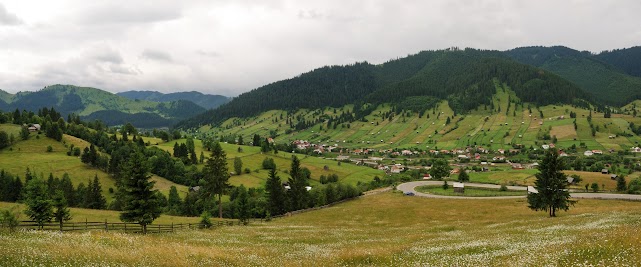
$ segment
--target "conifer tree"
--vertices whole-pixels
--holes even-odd
[[[62,190],[57,190],[54,194],[52,202],[55,209],[53,213],[53,217],[57,223],[58,222],[60,227],[60,231],[63,231],[63,225],[64,221],[67,221],[71,219],[71,215],[69,210],[67,201]]]
[[[303,209],[307,207],[308,193],[306,187],[308,183],[300,167],[300,162],[296,155],[292,156],[292,160],[290,172],[290,177],[288,181],[290,188],[287,192],[289,202],[289,206],[290,210],[298,210]]]
[[[155,182],[150,180],[149,168],[142,152],[134,152],[129,161],[125,164],[122,178],[122,211],[119,218],[124,222],[136,222],[142,226],[143,234],[146,234],[147,229],[147,225],[152,223],[155,219],[159,217],[161,212],[161,205],[156,193],[158,191],[153,189]]]
[[[284,189],[281,183],[280,177],[277,176],[275,168],[271,168],[269,171],[269,176],[266,182],[266,188],[268,199],[267,208],[271,215],[279,215],[285,213],[285,202],[286,202]]]
[[[213,196],[217,194],[218,196],[219,218],[222,218],[222,196],[229,185],[228,181],[230,176],[227,165],[226,155],[219,143],[215,143],[212,148],[212,154],[210,158],[203,169],[204,180],[203,189],[203,195],[208,203],[211,200]]]
[[[536,175],[535,187],[538,193],[530,193],[527,198],[529,207],[535,211],[544,210],[548,212],[550,217],[556,217],[556,210],[569,210],[570,206],[574,205],[576,201],[570,199],[570,194],[567,190],[567,176],[561,171],[564,169],[563,162],[556,149],[550,149],[546,151],[543,159],[538,167],[539,171]]]
[[[26,215],[30,217],[42,230],[44,223],[51,221],[53,217],[53,209],[51,201],[48,196],[47,187],[44,181],[38,178],[34,178],[29,181],[25,189],[25,204],[27,205],[27,209],[24,211]]]

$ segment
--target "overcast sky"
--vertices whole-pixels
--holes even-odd
[[[524,1],[514,0],[442,1],[336,0],[311,1],[225,0],[203,1],[116,1],[58,0],[54,1],[0,0],[0,89],[11,92],[40,89],[51,84],[70,84],[95,87],[114,92],[130,90],[155,90],[165,92],[193,90],[234,96],[265,84],[292,77],[325,65],[349,64],[358,61],[378,63],[424,50],[441,49],[454,46],[504,50],[520,46],[541,45],[562,45],[580,50],[599,51],[641,45],[641,0],[617,0],[564,1],[552,0]]]

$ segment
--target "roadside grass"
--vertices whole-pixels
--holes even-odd
[[[498,184],[515,185],[533,185],[536,179],[534,175],[539,171],[535,169],[515,170],[508,169],[510,170],[506,170],[483,172],[475,172],[469,173],[470,179],[471,182],[482,183]]]
[[[464,193],[455,193],[451,184],[448,189],[443,189],[442,186],[431,186],[421,186],[414,188],[419,192],[432,194],[436,195],[453,196],[478,197],[510,196],[525,196],[527,192],[525,191],[514,191],[510,190],[506,191],[500,191],[499,189],[483,188],[465,186]]]
[[[406,197],[399,193],[384,193],[365,197],[323,209],[281,218],[265,223],[251,223],[247,226],[222,227],[211,230],[186,230],[175,233],[142,235],[98,231],[65,233],[32,231],[8,232],[0,230],[0,258],[4,264],[11,266],[54,265],[142,265],[165,266],[297,266],[306,265],[329,266],[582,266],[636,266],[641,259],[641,233],[635,230],[641,225],[641,203],[624,201],[581,200],[568,212],[560,212],[557,218],[549,218],[545,212],[535,212],[528,209],[525,199],[491,200],[478,201]]]

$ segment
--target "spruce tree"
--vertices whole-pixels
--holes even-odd
[[[106,200],[104,196],[102,195],[102,191],[100,182],[96,174],[94,177],[91,189],[90,188],[91,194],[91,199],[92,209],[105,209],[106,207]]]
[[[269,176],[266,182],[266,188],[268,199],[267,208],[271,215],[279,215],[285,213],[285,202],[286,202],[284,189],[281,183],[280,177],[277,176],[275,168],[271,168],[269,171]]]
[[[180,209],[181,211],[182,201],[179,195],[175,186],[171,186],[168,198],[168,203],[167,207],[168,213],[173,215],[177,215],[181,214]]]
[[[242,166],[243,164],[241,159],[237,157],[235,157],[234,160],[234,170],[236,175],[241,175],[242,173]]]
[[[67,221],[71,219],[71,215],[69,210],[67,201],[62,190],[57,190],[54,194],[52,202],[55,209],[53,213],[53,217],[57,223],[58,222],[60,227],[60,231],[63,231],[63,225],[64,221]]]
[[[134,152],[129,161],[125,164],[123,174],[121,178],[122,188],[122,211],[119,218],[124,222],[136,222],[142,226],[143,234],[147,233],[147,225],[152,223],[155,219],[159,217],[161,213],[161,209],[160,202],[156,194],[157,190],[152,190],[155,182],[150,180],[151,177],[145,156],[140,152]]]
[[[617,180],[617,187],[616,185],[617,191],[621,192],[625,192],[627,188],[625,177],[621,175],[622,176],[618,176],[616,180]]]
[[[29,181],[25,189],[25,197],[24,201],[28,208],[23,212],[33,220],[38,225],[41,230],[43,227],[44,223],[51,221],[53,217],[53,209],[51,201],[48,196],[47,187],[44,181],[38,178],[34,178]]]
[[[556,217],[556,210],[569,210],[569,207],[574,205],[576,201],[570,199],[570,194],[567,189],[567,175],[562,172],[564,168],[563,160],[559,156],[557,149],[550,149],[546,151],[543,159],[538,167],[539,171],[536,175],[535,187],[539,193],[532,193],[528,195],[527,199],[530,208],[535,211],[544,210],[548,212],[550,217]]]
[[[213,196],[217,194],[218,196],[219,218],[222,218],[222,196],[229,185],[228,181],[230,176],[227,165],[226,155],[219,143],[215,143],[212,148],[212,154],[210,158],[203,169],[204,180],[203,189],[203,196],[206,202],[211,201]]]
[[[292,156],[292,160],[290,172],[290,177],[288,181],[290,188],[287,192],[289,203],[289,210],[298,210],[303,209],[307,207],[308,193],[306,187],[308,185],[307,180],[304,176],[300,167],[300,162],[296,155]]]
[[[246,223],[250,216],[250,211],[249,196],[247,191],[245,187],[242,184],[237,188],[238,194],[235,200],[235,214],[236,216],[241,222]]]

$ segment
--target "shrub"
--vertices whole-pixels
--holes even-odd
[[[444,181],[444,183],[442,187],[444,190],[447,190],[449,187],[448,183],[446,182],[448,181]]]
[[[507,191],[507,186],[504,184],[502,184],[499,190],[500,191]]]
[[[50,145],[48,145],[47,148],[46,152],[47,151],[48,152],[52,152],[53,150],[52,146]]]
[[[599,188],[599,185],[596,183],[592,183],[591,186],[592,191],[594,192],[598,192]]]
[[[2,210],[0,213],[0,224],[3,228],[5,227],[10,229],[10,231],[14,231],[15,229],[18,225],[19,224],[18,219],[15,213],[11,210],[7,209],[8,210]]]
[[[202,228],[211,228],[213,225],[210,218],[211,216],[209,212],[208,211],[204,211],[201,215],[201,219],[200,223]]]

